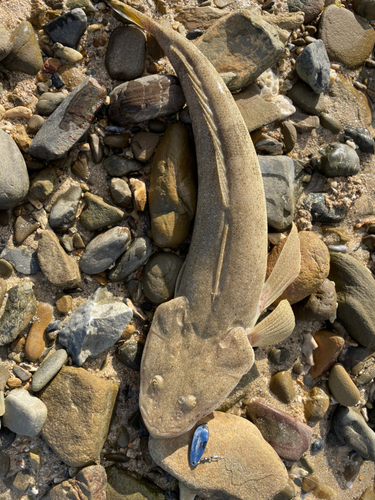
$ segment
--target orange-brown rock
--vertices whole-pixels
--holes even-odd
[[[326,246],[316,233],[309,231],[299,232],[301,256],[301,269],[299,274],[295,280],[286,289],[280,297],[275,301],[275,305],[285,298],[292,304],[297,303],[311,294],[316,291],[323,281],[328,276],[329,272],[330,259],[328,250]],[[277,260],[286,241],[284,238],[278,245],[273,248],[268,257],[267,274],[267,279],[270,274]]]
[[[34,322],[30,330],[26,340],[25,349],[25,354],[28,360],[34,362],[38,361],[39,358],[43,352],[46,344],[44,334],[46,328],[51,321],[53,313],[53,307],[47,303],[39,303],[36,314],[38,319]]]
[[[317,332],[314,337],[318,345],[317,349],[313,351],[314,365],[311,369],[311,375],[314,380],[327,372],[336,361],[345,343],[344,339],[340,336],[330,331],[323,330]]]

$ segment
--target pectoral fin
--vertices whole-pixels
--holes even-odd
[[[300,262],[301,258],[300,251],[300,242],[296,226],[294,224],[291,231],[276,263],[267,281],[265,282],[259,303],[259,313],[260,313],[276,300],[288,286],[292,283],[299,273],[300,269]]]
[[[287,300],[282,300],[275,310],[253,328],[252,328],[248,334],[248,339],[251,345],[261,347],[277,344],[287,338],[292,332],[295,326],[295,318],[291,306]]]

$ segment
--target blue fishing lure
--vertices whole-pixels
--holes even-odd
[[[209,436],[209,432],[207,424],[203,424],[198,426],[195,431],[193,437],[191,445],[190,454],[190,464],[195,467],[200,463],[200,460],[205,450],[208,440]]]

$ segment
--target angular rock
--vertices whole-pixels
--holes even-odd
[[[108,113],[110,120],[118,124],[127,126],[132,123],[137,123],[176,113],[181,110],[186,101],[181,87],[177,78],[172,75],[150,75],[120,85],[113,90],[110,95],[110,104]]]
[[[12,33],[4,26],[0,26],[0,61],[1,61],[11,52],[13,45],[13,41],[14,41]]]
[[[108,433],[110,422],[118,391],[118,387],[109,381],[96,377],[84,369],[72,367],[63,367],[59,373],[45,389],[40,393],[40,397],[47,407],[48,417],[43,427],[42,434],[44,440],[55,452],[61,461],[72,467],[80,467],[98,459]]]
[[[26,327],[34,315],[37,305],[36,299],[32,289],[32,283],[21,283],[11,288],[8,292],[8,298],[4,312],[0,319],[0,347],[8,344],[17,338],[18,334]]]
[[[296,129],[294,125],[291,121],[287,120],[289,121],[283,121],[280,126],[280,129],[283,136],[283,140],[285,148],[284,149],[284,153],[286,154],[292,151],[297,141],[297,133]]]
[[[5,132],[0,129],[0,170],[2,174],[0,178],[0,210],[6,210],[14,207],[21,203],[26,196],[29,188],[29,179],[26,164],[22,155],[14,140]]]
[[[160,247],[166,247],[177,248],[185,239],[190,229],[190,221],[194,218],[196,204],[195,157],[190,143],[187,129],[181,124],[173,124],[166,131],[156,151],[151,172],[149,192],[149,203],[151,219],[151,226],[154,242]]]
[[[29,190],[30,196],[40,201],[44,202],[48,196],[52,194],[58,183],[57,171],[55,167],[44,169],[31,181]]]
[[[14,433],[5,427],[2,427],[0,431],[0,451],[2,451],[10,447],[14,441],[16,437],[16,433]]]
[[[337,317],[352,338],[365,347],[375,348],[375,311],[373,306],[375,298],[375,281],[370,271],[353,257],[343,254],[333,253],[330,255],[331,263],[329,279],[333,280],[336,284],[337,297],[338,303]]]
[[[80,215],[80,223],[87,229],[93,231],[116,223],[121,221],[125,213],[119,209],[108,204],[100,197],[89,193],[85,193],[84,200],[87,206]]]
[[[32,477],[28,472],[27,470],[24,470],[17,472],[12,482],[12,486],[11,487],[14,493],[20,496],[24,495],[26,493],[30,486],[32,481]]]
[[[80,8],[76,8],[60,16],[43,26],[44,31],[48,34],[52,41],[60,43],[65,46],[76,49],[80,39],[87,27],[87,18],[85,12]]]
[[[210,6],[205,6],[203,7],[192,7],[182,8],[175,17],[175,20],[181,22],[185,27],[189,31],[197,28],[201,28],[205,29],[209,27],[213,24],[220,18],[228,14],[228,11],[220,9],[215,8]]]
[[[115,204],[123,208],[131,207],[132,202],[132,194],[130,189],[126,181],[120,178],[112,178],[110,182],[110,190],[111,196]]]
[[[184,261],[176,255],[169,253],[156,253],[150,258],[145,267],[142,278],[144,292],[145,296],[155,304],[159,304],[173,298],[176,283],[179,272]]]
[[[317,423],[323,419],[329,407],[329,403],[330,401],[329,397],[326,393],[322,388],[316,386],[311,389],[308,394],[306,400],[304,410],[305,416],[307,420],[311,423]]]
[[[145,209],[147,201],[147,196],[146,183],[139,179],[134,178],[130,178],[129,181],[130,186],[133,193],[134,203],[134,210],[143,212]]]
[[[13,46],[10,52],[1,62],[8,71],[19,71],[31,75],[35,75],[42,69],[43,61],[38,42],[31,24],[27,21],[22,21],[15,29],[12,33],[13,39]]]
[[[343,406],[355,406],[358,402],[360,398],[360,394],[358,389],[343,366],[337,363],[333,365],[330,371],[328,382],[329,388],[332,395],[337,402]]]
[[[0,259],[0,276],[3,278],[7,278],[11,276],[13,272],[13,266],[7,261],[3,259]]]
[[[52,160],[64,157],[68,154],[69,150],[78,142],[87,131],[93,118],[95,113],[105,100],[105,89],[100,87],[98,83],[95,79],[88,77],[79,85],[68,96],[46,121],[33,140],[29,148],[28,153],[35,158],[46,160]]]
[[[314,337],[318,345],[317,349],[314,350],[313,354],[314,360],[314,364],[311,369],[311,375],[313,379],[317,378],[327,372],[336,361],[344,346],[345,342],[343,338],[333,332],[325,330],[321,330],[316,333]]]
[[[284,45],[280,40],[276,29],[260,16],[246,9],[232,13],[220,19],[197,40],[195,44],[214,66],[230,90],[235,90],[245,87],[251,83],[268,68],[274,65],[284,51]]]
[[[70,186],[67,191],[66,191],[57,198],[52,207],[49,218],[49,223],[52,229],[64,232],[68,230],[73,224],[76,217],[79,202],[81,198],[82,190],[79,186]]]
[[[293,159],[285,156],[264,156],[258,155],[258,159],[261,171],[266,198],[267,218],[268,225],[282,232],[289,227],[293,221],[295,205],[294,190],[295,167]]]
[[[17,434],[32,437],[34,437],[39,434],[47,418],[47,406],[39,399],[23,389],[13,389],[5,399],[5,412],[3,416],[3,423],[8,429]]]
[[[111,34],[108,43],[105,61],[105,65],[109,75],[114,80],[127,81],[136,79],[142,76],[145,66],[146,39],[144,34],[141,30],[134,26],[121,26],[114,29]]]
[[[137,133],[132,137],[131,142],[131,147],[134,155],[136,159],[143,162],[147,162],[153,154],[158,144],[160,139],[159,135],[154,133],[141,131]]]
[[[116,282],[123,280],[140,267],[148,260],[152,252],[152,243],[149,237],[139,237],[134,240],[128,249],[113,269],[109,273],[109,279]]]
[[[301,12],[301,11],[305,14],[304,19],[304,23],[308,23],[315,19],[322,11],[325,5],[324,0],[288,0],[287,3],[289,12]]]
[[[37,392],[44,388],[54,377],[60,370],[67,360],[68,356],[67,352],[63,349],[59,349],[52,354],[45,358],[36,371],[33,375],[32,384],[32,391]]]
[[[75,8],[80,8],[84,11],[87,16],[91,16],[95,15],[96,11],[90,0],[67,0],[66,5],[66,7],[70,10],[74,9]]]
[[[103,160],[102,166],[105,168],[109,175],[118,177],[126,175],[133,172],[137,172],[144,167],[144,164],[120,155],[112,155]]]
[[[106,500],[125,500],[133,497],[137,500],[165,500],[165,492],[162,490],[153,483],[144,478],[138,478],[127,471],[113,466],[106,469],[108,483],[106,491]]]
[[[116,357],[124,364],[129,368],[135,371],[140,371],[141,360],[144,346],[145,345],[140,342],[133,340],[128,340],[123,342],[116,351]]]
[[[299,107],[306,112],[313,115],[320,115],[320,113],[324,112],[326,108],[323,94],[316,94],[305,82],[298,81],[287,94],[294,104]]]
[[[131,240],[131,235],[129,229],[125,227],[115,227],[99,235],[89,242],[82,256],[79,264],[82,271],[88,274],[98,274],[108,269],[113,262],[124,253]]]
[[[189,464],[188,455],[194,429],[175,438],[159,439],[149,436],[149,450],[154,461],[161,467],[180,481],[180,487],[185,487],[190,496],[197,494],[205,498],[248,500],[263,500],[270,499],[286,485],[288,479],[286,470],[280,459],[270,445],[264,440],[256,427],[245,419],[229,414],[214,412],[200,421],[200,423],[207,423],[210,436],[202,458],[213,456],[225,457],[212,466],[199,466],[193,469]],[[229,463],[236,464],[235,468],[225,466]],[[253,460],[256,454],[258,460]]]
[[[316,159],[313,163],[314,170],[327,177],[349,176],[357,174],[360,169],[360,160],[355,150],[346,144],[332,143],[327,146],[323,151],[323,155],[320,159]]]
[[[26,248],[20,249],[12,249],[7,247],[0,253],[0,258],[5,260],[11,263],[14,268],[19,272],[26,275],[32,275],[38,273],[40,270],[40,268],[37,257],[37,251],[31,251]]]
[[[64,346],[71,355],[75,364],[81,366],[88,357],[96,357],[117,342],[128,324],[131,321],[133,314],[132,310],[121,300],[108,295],[107,288],[98,288],[96,292],[81,306],[77,309],[64,325],[59,334],[59,341],[60,345]]]
[[[81,469],[74,478],[67,480],[53,487],[43,498],[43,500],[106,500],[107,477],[105,468],[100,465],[92,465]]]
[[[279,456],[285,460],[296,461],[309,449],[312,436],[312,429],[307,425],[295,418],[280,410],[273,408],[258,400],[247,405],[247,415],[254,423],[258,428],[267,442],[272,446]]]
[[[46,92],[41,95],[36,105],[36,110],[35,108],[36,113],[42,116],[50,116],[57,108],[63,101],[67,96],[63,93],[56,93]]]
[[[317,40],[317,41],[306,46],[301,54],[297,58],[295,67],[299,77],[309,85],[315,93],[319,94],[325,91],[329,87],[330,81],[330,62],[322,40]]]
[[[40,267],[45,277],[54,285],[62,287],[73,287],[79,283],[81,278],[78,265],[70,256],[65,253],[57,237],[52,231],[44,230],[42,233],[41,238],[39,242],[37,255]]]
[[[375,41],[375,32],[369,23],[356,15],[348,9],[342,9],[335,5],[329,5],[324,11],[319,24],[319,36],[323,41],[329,57],[331,61],[335,61],[344,64],[349,68],[354,69],[362,65],[370,55],[373,49]]]
[[[348,211],[347,206],[343,205],[335,205],[327,201],[326,197],[321,193],[310,193],[304,200],[304,209],[311,211],[312,220],[313,222],[328,223],[337,223],[342,221],[345,217]]]

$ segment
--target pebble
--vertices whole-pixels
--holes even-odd
[[[338,134],[340,133],[342,129],[342,125],[340,121],[338,119],[331,115],[327,113],[324,112],[319,115],[319,118],[321,126],[332,132],[334,134]]]
[[[72,310],[73,303],[72,296],[63,294],[58,294],[56,297],[56,302],[55,304],[58,311],[65,314]]]
[[[322,151],[322,155],[320,159],[316,159],[313,163],[313,168],[318,172],[326,177],[350,176],[358,173],[360,169],[360,162],[357,152],[346,144],[332,143],[325,147]]]
[[[79,202],[81,198],[82,190],[79,186],[72,185],[63,193],[58,196],[51,209],[49,217],[49,224],[53,230],[64,232],[68,230],[73,224],[76,218],[77,211]]]
[[[26,238],[37,230],[39,226],[38,222],[33,222],[26,220],[23,216],[19,216],[15,221],[14,228],[14,240],[17,245],[21,245]]]
[[[3,300],[4,300],[7,288],[6,281],[0,278],[0,309],[2,306]]]
[[[52,41],[60,43],[65,46],[76,49],[80,39],[87,27],[87,18],[85,12],[80,8],[76,8],[60,16],[43,26],[44,31],[48,34]]]
[[[34,135],[38,132],[45,122],[45,120],[42,116],[38,115],[32,115],[29,121],[28,122],[27,128],[27,132]]]
[[[106,468],[107,478],[108,483],[106,490],[106,496],[107,500],[118,500],[127,499],[133,495],[135,491],[137,494],[138,500],[164,500],[166,494],[160,488],[140,476],[136,477],[128,471],[114,466]]]
[[[303,133],[310,133],[315,129],[319,127],[320,122],[318,116],[309,116],[303,113],[295,112],[291,118],[291,120],[295,127],[298,132]]]
[[[213,24],[219,19],[229,13],[227,10],[220,9],[209,6],[201,6],[199,7],[190,7],[182,8],[175,17],[175,20],[183,24],[187,31],[190,31],[197,28],[205,29],[209,27]]]
[[[37,318],[31,327],[26,339],[25,350],[25,354],[27,359],[32,362],[37,362],[39,358],[42,354],[46,346],[45,331],[46,328],[52,319],[53,313],[53,308],[50,304],[41,302],[38,305],[36,313]]]
[[[16,438],[16,434],[6,427],[2,427],[0,431],[0,451],[2,451],[9,448],[12,444]]]
[[[56,73],[61,66],[61,61],[60,63],[59,59],[51,58],[49,58],[44,62],[43,67],[43,72],[47,73],[52,75]]]
[[[365,460],[375,461],[375,434],[372,429],[368,426],[365,420],[359,411],[354,408],[342,406],[338,406],[332,418],[332,427],[338,439],[352,449],[354,449]]]
[[[299,107],[304,111],[312,115],[319,115],[324,112],[326,107],[323,93],[318,94],[313,91],[305,82],[298,81],[286,95],[292,100],[295,105]]]
[[[52,285],[68,288],[76,286],[81,280],[78,266],[74,259],[66,254],[61,245],[56,235],[51,230],[44,230],[41,234],[41,238],[38,247],[37,255],[40,267],[44,275]]]
[[[355,406],[358,402],[360,398],[360,394],[358,389],[343,366],[337,363],[333,365],[330,371],[329,378],[328,382],[330,391],[337,402],[343,406]]]
[[[337,296],[336,294],[335,283],[326,278],[316,290],[293,308],[295,316],[297,320],[314,321],[323,321],[328,320],[332,321],[336,318],[337,304]]]
[[[375,20],[375,6],[373,0],[354,0],[352,5],[355,12],[357,14],[362,17],[367,19],[368,20]]]
[[[140,281],[136,280],[129,280],[127,283],[127,288],[130,295],[131,299],[134,303],[138,303],[141,299],[142,295],[142,286]]]
[[[322,12],[325,5],[324,0],[315,0],[308,2],[301,0],[288,0],[287,3],[289,12],[304,12],[304,23],[309,23],[315,19],[316,19],[318,15]]]
[[[24,382],[28,381],[32,376],[32,374],[28,371],[17,365],[16,364],[13,368],[13,371],[16,376]]]
[[[101,162],[103,158],[103,149],[101,145],[100,140],[97,134],[89,134],[89,142],[91,155],[93,162],[97,164]]]
[[[133,172],[137,172],[144,167],[144,164],[136,161],[132,159],[119,155],[112,155],[103,160],[102,166],[105,168],[109,175],[117,177],[125,176]]]
[[[259,154],[263,153],[267,155],[281,155],[282,153],[283,147],[283,143],[274,139],[270,137],[266,137],[254,143],[255,148],[257,153]]]
[[[296,396],[296,393],[293,380],[289,371],[280,371],[271,377],[270,384],[270,389],[283,403],[288,404],[292,402]]]
[[[326,199],[324,195],[320,193],[311,193],[307,195],[304,201],[304,205],[305,209],[310,211],[312,218],[312,222],[327,223],[338,223],[343,221],[349,209],[345,206],[335,205],[327,203]]]
[[[74,478],[65,480],[61,483],[55,486],[48,492],[48,496],[51,500],[55,499],[80,498],[101,499],[106,498],[107,479],[106,470],[102,465],[91,465],[80,470]]]
[[[362,152],[373,154],[375,153],[375,143],[373,138],[368,130],[360,127],[346,126],[344,129],[345,135],[352,139]]]
[[[38,435],[42,428],[47,418],[47,409],[45,404],[39,399],[23,389],[13,389],[5,399],[5,412],[3,416],[3,423],[8,429],[17,434],[24,436],[34,437]]]
[[[131,237],[129,229],[125,227],[115,227],[93,238],[86,247],[79,264],[82,271],[88,274],[98,274],[108,269],[125,251],[131,240]]]
[[[3,278],[7,278],[11,276],[13,272],[13,266],[7,261],[3,259],[0,259],[0,276]]]
[[[326,413],[329,407],[330,400],[329,397],[323,389],[315,385],[308,393],[305,404],[304,410],[305,416],[307,421],[314,424],[324,419]]]
[[[375,41],[375,33],[371,26],[365,20],[358,17],[348,9],[342,9],[335,5],[329,5],[323,12],[319,25],[319,36],[323,41],[329,57],[331,61],[335,61],[346,65],[349,69],[354,69],[362,65],[371,54]]]
[[[344,106],[353,113],[352,118],[355,123],[358,119],[361,126],[371,126],[372,114],[369,104],[369,100],[363,92],[359,91],[353,86],[352,81],[347,79],[340,74],[337,74],[337,76],[330,88],[330,94],[333,101],[338,108]]]
[[[0,61],[1,61],[11,52],[13,45],[13,41],[14,41],[12,33],[4,26],[0,26]]]
[[[297,58],[295,68],[300,78],[308,84],[315,93],[319,94],[328,89],[330,82],[330,62],[324,44],[322,40],[318,40],[313,43],[309,44]]]
[[[181,87],[177,78],[172,75],[161,75],[157,74],[139,78],[130,82],[126,82],[116,87],[110,94],[110,103],[108,114],[110,120],[119,125],[123,125],[127,126],[132,123],[137,123],[176,113],[181,110],[185,103],[185,98]]]
[[[39,272],[40,270],[36,251],[31,251],[26,248],[20,249],[13,249],[6,247],[0,254],[0,258],[5,260],[9,262],[13,267],[17,271],[23,274],[28,275],[33,275]]]
[[[148,260],[152,252],[152,241],[147,237],[140,237],[135,239],[116,265],[109,273],[109,279],[115,282],[122,281],[139,268]]]
[[[88,160],[86,155],[85,154],[81,154],[78,158],[73,164],[71,168],[72,173],[76,176],[85,181],[88,180],[89,176]]]
[[[336,361],[344,346],[345,342],[343,338],[333,332],[326,330],[319,330],[314,337],[318,345],[317,349],[315,349],[313,354],[314,358],[314,365],[311,369],[312,378],[315,379],[326,373],[333,365]]]
[[[8,290],[8,299],[3,313],[0,319],[0,346],[6,345],[15,340],[18,336],[28,324],[34,315],[37,307],[37,304],[35,296],[33,292],[33,285],[28,282],[26,283],[21,283],[13,287]]]
[[[134,210],[139,211],[144,211],[146,206],[147,201],[147,197],[146,186],[145,182],[139,179],[133,178],[129,179],[129,181],[133,194],[134,200]]]
[[[111,382],[96,376],[81,368],[71,367],[63,367],[57,375],[43,391],[40,395],[48,410],[48,416],[42,431],[43,440],[52,448],[61,461],[71,467],[81,467],[98,459],[107,436],[118,391],[118,387]]]
[[[144,34],[141,30],[134,26],[119,26],[113,30],[109,39],[107,49],[105,61],[105,66],[110,77],[114,80],[127,81],[136,79],[142,76],[145,66],[146,39]]]
[[[87,16],[94,16],[96,12],[96,11],[90,0],[67,0],[66,5],[66,7],[70,10],[72,10],[76,8],[80,8],[84,11]]]
[[[109,146],[113,148],[119,148],[123,149],[123,148],[127,147],[128,143],[129,143],[130,135],[129,133],[120,133],[122,134],[109,135],[105,136],[103,140],[104,144]]]
[[[179,272],[183,263],[182,259],[171,253],[156,253],[148,261],[144,269],[142,278],[144,295],[155,304],[159,304],[173,298],[176,283]]]
[[[273,347],[269,353],[269,358],[273,363],[277,365],[281,365],[287,362],[290,356],[290,354],[288,350],[284,348],[279,348]]]
[[[6,111],[4,115],[4,119],[25,118],[30,118],[32,114],[32,111],[28,108],[24,106],[17,106],[15,107],[10,109]]]
[[[5,210],[19,205],[25,198],[29,188],[29,178],[25,161],[21,153],[14,140],[5,132],[0,129],[0,149],[1,153],[0,164],[0,170],[2,174],[0,181],[0,210]]]
[[[137,133],[132,137],[131,142],[131,147],[134,155],[136,159],[143,162],[147,162],[153,154],[158,144],[160,139],[159,135],[154,133],[141,131]]]
[[[188,131],[184,125],[176,123],[168,127],[158,147],[154,157],[151,173],[149,191],[149,203],[152,233],[155,244],[162,248],[177,248],[187,237],[195,211],[197,191],[195,176],[196,163],[194,154],[191,148]]]
[[[97,81],[90,77],[88,77],[70,93],[58,107],[38,132],[32,142],[28,150],[29,154],[35,158],[43,160],[53,160],[65,157],[69,151],[83,136],[87,131],[93,118],[95,113],[105,100],[105,89],[100,87]],[[80,102],[81,110],[79,116],[72,112],[75,107],[77,102]]]
[[[301,259],[301,267],[300,272],[296,279],[286,288],[281,296],[277,299],[277,303],[284,299],[288,299],[291,304],[296,303],[305,298],[318,289],[318,288],[327,277],[330,269],[330,258],[328,250],[326,246],[316,233],[309,231],[303,231],[298,233],[300,241]],[[272,249],[268,257],[267,276],[269,276],[285,243],[286,240],[282,240],[279,244]]]
[[[361,361],[352,368],[351,375],[356,385],[358,386],[366,384],[372,380],[375,376],[375,358],[374,354],[368,356],[362,361]]]
[[[9,71],[19,71],[31,75],[35,75],[42,69],[43,61],[38,42],[31,24],[27,21],[22,21],[15,29],[12,33],[13,39],[13,45],[9,53],[1,62],[4,67]]]
[[[127,340],[120,345],[116,351],[116,357],[124,364],[129,368],[133,370],[138,372],[140,371],[141,361],[144,345],[140,342],[133,340]]]
[[[283,52],[284,46],[280,40],[276,29],[270,24],[264,21],[262,17],[250,10],[243,9],[220,19],[197,40],[195,44],[214,66],[230,90],[237,90],[245,87],[250,84],[267,69],[275,64]],[[239,33],[245,34],[239,43]],[[257,49],[253,50],[256,45]]]
[[[29,194],[32,198],[43,202],[52,194],[56,187],[58,182],[57,171],[55,167],[51,167],[42,170],[41,172],[37,174],[35,178],[31,181],[30,185]]]
[[[264,438],[274,449],[281,458],[285,460],[296,461],[309,449],[312,436],[312,429],[307,425],[297,419],[282,411],[274,408],[258,400],[247,405],[247,417],[251,419],[261,432]]]
[[[123,208],[129,208],[132,204],[132,194],[130,189],[126,181],[120,178],[112,178],[110,182],[110,190],[111,196],[115,204]]]
[[[66,362],[68,357],[67,353],[64,349],[60,349],[56,351],[43,360],[36,372],[34,372],[31,386],[33,391],[37,392],[44,388],[55,376]]]
[[[82,212],[79,219],[83,227],[92,231],[103,228],[107,226],[115,224],[123,219],[124,212],[116,207],[109,205],[100,197],[89,193],[85,193],[84,200],[86,204],[86,208]]]
[[[48,92],[42,94],[39,99],[36,105],[36,109],[35,110],[38,115],[45,116],[50,116],[57,108],[63,101],[67,96],[63,93],[54,93]]]
[[[284,148],[284,153],[287,154],[293,150],[295,145],[297,141],[297,133],[296,129],[294,125],[291,121],[283,121],[280,126],[280,129],[283,136]]]
[[[13,479],[11,488],[14,492],[15,494],[20,495],[20,496],[25,494],[29,488],[32,483],[33,478],[32,477],[28,472],[27,470],[23,470],[18,472],[17,473]]]
[[[124,330],[132,318],[133,314],[132,310],[119,299],[109,295],[106,288],[99,287],[95,293],[81,306],[76,310],[64,325],[59,334],[59,342],[71,355],[75,364],[81,366],[89,356],[93,357],[97,356],[116,343],[120,338]]]

